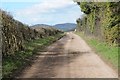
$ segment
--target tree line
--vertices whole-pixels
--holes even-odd
[[[119,44],[120,42],[120,15],[120,2],[77,2],[77,3],[80,7],[82,12],[84,12],[85,13],[83,18],[79,18],[76,20],[77,24],[77,31],[82,31],[86,35],[92,36],[102,41],[104,41],[110,45],[115,45],[120,46]]]

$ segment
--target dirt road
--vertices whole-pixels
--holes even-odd
[[[43,51],[39,51],[36,59],[32,65],[33,66],[31,66],[27,68],[22,72],[20,73],[22,74],[17,77],[22,78],[118,78],[118,76],[116,72],[103,61],[101,60],[99,56],[95,54],[82,38],[75,34],[70,32],[71,33],[67,33],[67,35],[58,41],[48,47],[47,48],[47,49]]]

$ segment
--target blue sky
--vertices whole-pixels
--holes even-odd
[[[29,25],[40,24],[47,24],[52,25],[62,23],[76,23],[76,19],[82,16],[84,14],[80,11],[80,7],[75,3],[71,0],[33,0],[35,1],[31,0],[12,0],[6,1],[8,0],[2,0],[1,6],[0,7],[1,9],[11,13],[15,19],[20,21],[24,23]]]

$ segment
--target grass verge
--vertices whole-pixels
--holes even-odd
[[[38,48],[42,50],[43,49],[47,46],[54,42],[63,36],[65,35],[63,34],[57,34],[53,36],[50,36],[42,38],[35,40],[29,41],[31,42],[26,42],[25,45],[25,49],[26,50],[17,52],[13,55],[9,55],[9,56],[3,58],[2,61],[2,74],[3,78],[5,78],[13,76],[13,73],[20,68],[24,66],[28,63],[28,59],[33,56],[36,52],[37,49],[35,48]]]
[[[110,46],[108,45],[104,42],[97,40],[97,39],[86,36],[81,32],[77,32],[76,34],[82,37],[87,43],[91,48],[92,46],[92,48],[96,53],[100,55],[100,57],[101,57],[106,61],[113,66],[113,68],[117,70],[120,69],[120,65],[118,65],[118,58],[119,54],[118,56],[118,51],[120,48],[120,47]]]

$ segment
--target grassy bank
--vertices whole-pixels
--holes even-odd
[[[10,55],[6,57],[3,58],[2,61],[3,59],[2,64],[2,73],[3,77],[8,77],[12,76],[15,71],[20,70],[18,69],[24,66],[28,63],[29,63],[28,60],[29,62],[29,58],[33,57],[33,55],[37,52],[37,48],[41,49],[41,50],[45,48],[45,47],[49,45],[63,36],[65,35],[63,34],[57,34],[57,35],[45,37],[40,39],[35,40],[28,42],[25,43],[25,49],[22,51],[16,52],[16,54],[14,55]]]
[[[89,37],[85,36],[82,32],[80,33],[76,33],[76,34],[81,36],[87,43],[90,47],[92,47],[93,50],[98,54],[106,61],[110,64],[112,64],[112,66],[116,69],[118,69],[118,49],[120,49],[120,48],[114,46],[110,46],[108,45],[104,42],[98,40],[94,38]],[[120,66],[119,64],[119,68],[120,70]]]

